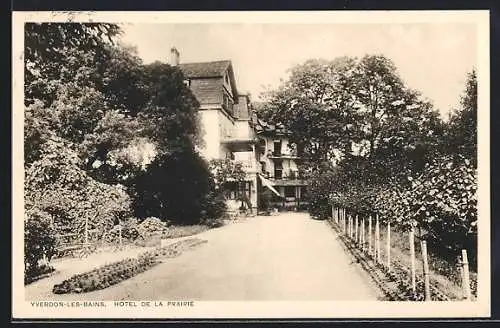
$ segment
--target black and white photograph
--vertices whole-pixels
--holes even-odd
[[[266,318],[485,317],[490,316],[489,25],[488,11],[420,12],[311,12],[14,12],[13,21],[13,251],[13,316],[20,318]]]

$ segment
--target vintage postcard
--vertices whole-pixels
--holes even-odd
[[[489,11],[359,11],[255,12],[13,12],[13,264],[13,319],[38,319],[117,318],[121,319],[246,318],[485,318],[490,316]]]

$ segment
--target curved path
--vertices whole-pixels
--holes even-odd
[[[114,300],[202,300],[206,301],[227,300],[305,301],[350,300],[378,300],[382,294],[362,269],[353,261],[351,256],[345,253],[335,232],[329,227],[327,222],[314,220],[304,213],[284,213],[275,216],[255,217],[196,235],[208,242],[175,258],[169,259],[140,275],[104,290],[78,295],[52,295],[50,299],[57,299]]]

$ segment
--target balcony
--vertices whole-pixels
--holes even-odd
[[[267,172],[267,177],[277,186],[294,186],[307,185],[307,181],[304,176],[300,172],[294,171],[283,172],[279,173],[281,170],[275,170],[272,175]]]
[[[269,149],[268,149],[267,153],[270,155],[266,156],[271,159],[299,159],[300,157],[298,156],[296,151],[291,151],[287,152],[277,151]]]

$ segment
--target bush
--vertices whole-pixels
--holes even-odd
[[[164,233],[167,228],[167,224],[158,218],[154,217],[148,217],[139,224],[137,228],[141,235],[146,238],[149,236],[154,235],[160,235]]]
[[[219,214],[220,206],[214,206],[213,199],[208,196],[216,189],[206,162],[201,156],[189,150],[184,150],[175,153],[159,156],[148,166],[147,170],[136,178],[134,190],[134,208],[137,217],[142,218],[150,217],[169,218],[173,224],[189,225],[199,223],[202,216],[215,216]]]
[[[40,262],[45,256],[47,260],[50,260],[55,253],[56,240],[54,236],[54,232],[50,223],[50,216],[44,212],[35,210],[27,211],[27,212],[24,224],[24,246],[25,280],[29,280],[43,273],[44,269]]]
[[[211,227],[217,226],[222,220],[224,216],[227,212],[227,205],[223,195],[217,192],[209,192],[203,200],[202,205],[203,210],[202,210],[200,223],[205,224]]]

